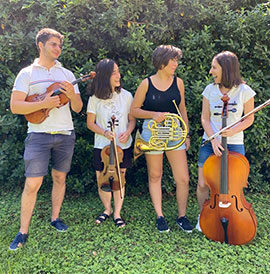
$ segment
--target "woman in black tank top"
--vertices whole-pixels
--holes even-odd
[[[144,119],[143,130],[141,134],[144,140],[148,141],[151,136],[151,132],[146,126],[149,120],[154,120],[161,123],[165,118],[165,113],[178,113],[173,103],[174,99],[181,113],[182,117],[188,128],[188,120],[185,103],[183,80],[173,75],[178,65],[178,60],[182,57],[181,49],[168,45],[161,45],[155,49],[152,59],[157,72],[148,78],[143,80],[137,90],[131,108],[131,114],[137,118]],[[177,149],[165,152],[171,167],[176,186],[176,193],[178,208],[178,215],[176,221],[179,226],[183,231],[192,232],[193,228],[186,216],[186,210],[189,188],[189,176],[186,156],[186,152],[190,145],[189,134],[184,145]],[[145,152],[145,156],[147,164],[149,184],[149,189],[152,201],[157,217],[156,223],[158,231],[162,232],[170,230],[164,217],[162,210],[162,195],[161,182],[163,170],[163,152],[157,151]]]

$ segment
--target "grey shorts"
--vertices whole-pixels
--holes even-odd
[[[67,173],[70,169],[74,148],[75,140],[75,135],[74,131],[71,131],[71,135],[56,134],[38,133],[28,133],[25,142],[24,160],[25,164],[25,177],[39,177],[44,176],[48,174],[48,166],[51,157],[52,164],[52,168],[58,171]]]

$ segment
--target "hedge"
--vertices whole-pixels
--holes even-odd
[[[73,71],[76,76],[94,69],[95,65],[101,58],[107,57],[115,59],[120,67],[124,87],[134,94],[140,81],[154,72],[150,57],[155,47],[161,44],[170,44],[180,47],[183,52],[183,57],[176,72],[185,82],[186,101],[192,136],[190,149],[188,153],[191,187],[195,188],[197,181],[197,158],[203,130],[200,122],[201,104],[201,94],[205,86],[212,81],[209,72],[211,61],[214,55],[223,50],[229,50],[235,52],[239,58],[244,79],[256,92],[255,105],[259,105],[269,98],[270,90],[270,77],[269,73],[270,57],[270,15],[270,2],[245,0],[240,1],[200,0],[153,0],[149,1],[131,0],[69,0],[8,0],[0,2],[0,90],[1,101],[0,110],[0,141],[1,145],[0,158],[0,182],[2,186],[9,188],[24,184],[23,159],[24,139],[26,135],[26,122],[23,116],[11,114],[9,107],[10,96],[14,80],[20,69],[30,64],[38,54],[35,45],[35,36],[38,30],[44,27],[54,28],[65,35],[64,46],[60,60],[64,66]],[[255,115],[255,122],[245,133],[246,155],[250,163],[249,191],[259,191],[270,192],[269,129],[269,109],[266,108]],[[77,138],[72,168],[67,180],[68,191],[73,192],[85,193],[96,189],[95,174],[92,163],[93,135],[86,127],[86,105],[88,98],[86,94],[86,83],[80,85],[84,106],[80,114],[73,114]],[[144,157],[140,157],[128,171],[127,193],[139,193],[147,190],[147,173]],[[163,179],[165,191],[170,192],[174,191],[174,184],[170,169],[166,160]],[[43,187],[49,187],[51,178],[47,176]]]

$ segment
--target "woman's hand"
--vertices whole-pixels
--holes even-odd
[[[187,152],[190,147],[190,139],[188,136],[185,141],[186,149]]]
[[[126,143],[128,141],[130,134],[129,135],[128,131],[121,133],[118,138],[119,142],[122,143]]]
[[[108,130],[105,130],[104,134],[104,138],[105,137],[111,141],[112,141],[114,136],[113,134],[114,133]]]
[[[233,128],[229,128],[231,129],[224,130],[220,135],[223,137],[230,137],[236,134],[237,133],[235,133]]]
[[[224,151],[224,150],[223,146],[222,146],[220,141],[215,138],[211,141],[211,142],[214,154],[219,157],[222,155],[222,151]]]
[[[164,119],[165,121],[165,114],[167,113],[163,112],[155,112],[155,113],[152,118],[154,120],[159,123],[163,121]]]

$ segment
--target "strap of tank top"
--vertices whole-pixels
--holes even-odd
[[[152,87],[153,87],[153,85],[150,77],[146,78],[148,79],[148,83],[149,83],[148,89]]]

